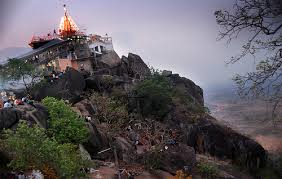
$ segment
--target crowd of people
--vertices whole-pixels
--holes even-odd
[[[7,179],[44,179],[44,177],[42,173],[38,170],[33,170],[27,173],[22,172],[24,171],[17,172],[13,172],[3,173],[0,172],[0,178]]]
[[[5,108],[12,108],[16,106],[27,104],[32,105],[30,106],[37,107],[34,104],[33,100],[31,100],[31,97],[29,95],[24,97],[20,99],[16,98],[15,94],[12,92],[8,93],[4,91],[2,91],[0,95],[1,95],[0,104],[0,109]]]

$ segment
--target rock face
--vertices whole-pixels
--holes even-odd
[[[109,142],[107,136],[99,131],[96,126],[93,122],[89,122],[88,125],[88,126],[90,133],[88,141],[85,143],[83,145],[87,151],[88,151],[92,158],[100,159],[104,159],[108,158],[109,153],[98,155],[98,152],[106,149],[109,148]]]
[[[87,116],[92,117],[94,115],[95,111],[94,108],[95,110],[94,106],[92,106],[90,101],[86,99],[83,100],[73,105],[73,107],[74,107],[78,110],[77,112],[83,116]]]
[[[18,122],[21,118],[21,112],[12,108],[11,109],[7,108],[3,108],[5,109],[0,109],[0,131],[4,129],[6,129],[10,128]]]
[[[39,126],[46,129],[47,127],[48,115],[49,115],[47,110],[42,104],[36,103],[35,102],[35,107],[34,107],[30,105],[22,105],[17,107],[17,110],[21,112],[22,119],[21,117],[21,119],[30,121],[37,124]]]
[[[169,145],[167,149],[165,149],[161,152],[157,151],[158,152],[154,152],[146,153],[145,155],[141,157],[143,160],[144,164],[148,166],[149,168],[152,164],[154,168],[155,167],[173,174],[175,174],[177,170],[183,170],[185,166],[188,170],[191,170],[196,164],[196,156],[195,152],[193,148],[183,144],[178,145],[173,146]]]
[[[130,77],[137,79],[141,79],[149,75],[150,73],[150,69],[148,67],[141,58],[141,57],[135,54],[130,53],[129,52],[128,57],[122,56],[122,61],[125,65],[128,70],[128,73]]]
[[[121,87],[122,89],[126,90],[132,82],[129,80],[125,78],[117,76],[105,75],[94,75],[96,76],[92,76],[86,79],[86,88],[90,89],[94,89],[95,91],[102,92],[111,92],[113,88]]]
[[[194,102],[199,104],[203,106],[204,106],[203,90],[192,81],[184,77],[181,77],[177,74],[170,74],[172,75],[167,75],[170,80],[172,83],[175,89],[176,89],[183,94],[188,97],[192,99],[193,101]]]
[[[26,104],[26,105],[19,106],[16,108],[6,108],[0,109],[0,131],[4,129],[8,129],[14,127],[12,126],[16,126],[20,119],[21,120],[26,120],[39,125],[40,127],[47,128],[48,113],[44,106],[43,106],[39,104],[35,104],[36,108],[35,108],[32,106]]]
[[[56,80],[52,83],[48,83],[48,84],[38,89],[34,89],[32,93],[32,97],[33,96],[35,100],[39,101],[48,96],[55,97],[72,101],[75,101],[82,93],[85,88],[85,81],[83,75],[77,71],[71,68],[67,68],[66,72],[65,73],[61,79]]]
[[[121,61],[121,60],[118,55],[115,51],[108,51],[108,52],[104,54],[100,57],[98,57],[97,62],[100,63],[100,67],[103,64],[104,67],[112,67],[118,65]]]
[[[195,124],[187,128],[183,128],[183,132],[186,132],[186,143],[190,146],[194,148],[197,152],[204,153],[208,153],[214,156],[221,158],[226,158],[231,159],[239,164],[243,165],[252,170],[265,166],[267,157],[266,153],[262,146],[253,140],[242,135],[225,126],[218,124],[215,119],[211,118],[202,118]]]

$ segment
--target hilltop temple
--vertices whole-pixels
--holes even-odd
[[[112,38],[107,35],[103,36],[90,34],[88,35],[80,30],[68,12],[64,4],[64,15],[61,20],[58,30],[54,30],[53,32],[48,34],[44,36],[33,36],[29,44],[33,50],[25,54],[18,57],[17,58],[24,61],[35,64],[41,68],[44,69],[59,71],[64,71],[67,67],[71,67],[77,70],[85,70],[91,73],[95,64],[95,59],[99,58],[105,54],[113,52],[114,50],[112,42]]]

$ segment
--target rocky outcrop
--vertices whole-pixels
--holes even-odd
[[[107,51],[107,52],[102,55],[103,56],[97,57],[96,58],[96,63],[97,61],[96,68],[110,68],[118,65],[121,61],[121,60],[118,55],[115,51]]]
[[[203,90],[192,81],[191,80],[184,77],[181,77],[177,74],[169,74],[167,75],[166,75],[172,83],[173,87],[188,98],[192,99],[191,100],[191,102],[197,103],[203,106],[204,106]]]
[[[129,77],[137,79],[142,79],[147,76],[150,75],[150,69],[148,67],[141,58],[141,57],[135,54],[130,53],[129,52],[128,57],[122,56],[122,60],[121,58],[122,63],[124,63],[128,71]]]
[[[125,90],[127,89],[132,82],[133,81],[128,80],[118,76],[104,75],[94,75],[96,76],[92,76],[86,79],[86,88],[91,89],[93,89],[98,92],[111,92],[113,88],[121,87],[122,88]]]
[[[225,126],[219,124],[216,120],[211,117],[208,117],[199,119],[196,123],[191,126],[187,126],[182,128],[182,130],[186,137],[186,143],[200,153],[208,153],[211,155],[216,156],[220,158],[226,158],[231,159],[235,162],[241,165],[245,166],[251,170],[254,170],[258,168],[264,167],[266,163],[267,155],[265,151],[262,146],[253,140],[240,134]]]
[[[21,112],[22,118],[24,120],[31,121],[31,122],[36,124],[41,127],[46,129],[47,127],[48,115],[49,115],[47,110],[43,105],[39,103],[35,103],[34,106],[28,105],[28,104],[17,106],[17,110]]]
[[[195,152],[193,148],[183,144],[177,144],[179,145],[171,146],[171,145],[166,148],[165,148],[160,151],[154,151],[146,153],[142,156],[141,157],[141,161],[148,167],[155,167],[168,172],[172,174],[174,174],[179,170],[184,170],[184,168],[189,171],[193,170],[192,169],[196,164],[196,156]]]
[[[0,130],[12,128],[13,127],[18,125],[19,120],[25,120],[35,124],[39,125],[40,127],[47,128],[48,114],[48,113],[44,106],[43,106],[39,104],[35,104],[36,108],[30,105],[26,104],[25,105],[21,105],[16,108],[6,108],[0,109]]]
[[[73,105],[73,108],[74,106],[76,112],[77,112],[82,116],[86,116],[84,117],[88,116],[91,117],[93,116],[95,112],[95,108],[94,107],[89,100],[85,99]]]
[[[12,127],[14,125],[20,120],[22,115],[20,111],[12,108],[3,108],[5,109],[0,109],[0,131],[4,129],[8,129]]]
[[[89,122],[87,123],[89,130],[89,136],[88,141],[83,144],[83,145],[88,152],[91,156],[92,158],[99,159],[105,159],[109,158],[109,154],[111,156],[112,153],[103,153],[98,155],[98,151],[99,152],[108,148],[109,148],[109,142],[107,137],[105,133],[101,133],[97,128],[94,122]]]
[[[43,86],[35,89],[33,89],[32,95],[36,101],[39,101],[48,96],[55,97],[68,100],[72,102],[77,100],[82,93],[85,88],[85,81],[83,75],[77,71],[72,68],[67,68],[66,72],[65,73],[62,77],[62,78],[54,80],[54,82],[50,82]]]

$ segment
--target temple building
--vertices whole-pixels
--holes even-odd
[[[29,44],[33,50],[25,54],[18,57],[17,58],[36,65],[44,69],[60,71],[64,71],[68,67],[72,67],[77,70],[85,70],[91,73],[93,70],[93,65],[95,65],[95,59],[114,50],[112,42],[112,38],[107,35],[103,36],[90,34],[91,35],[86,35],[84,32],[80,31],[78,27],[68,12],[64,4],[64,15],[61,19],[59,29],[52,32],[44,36],[33,36]]]

